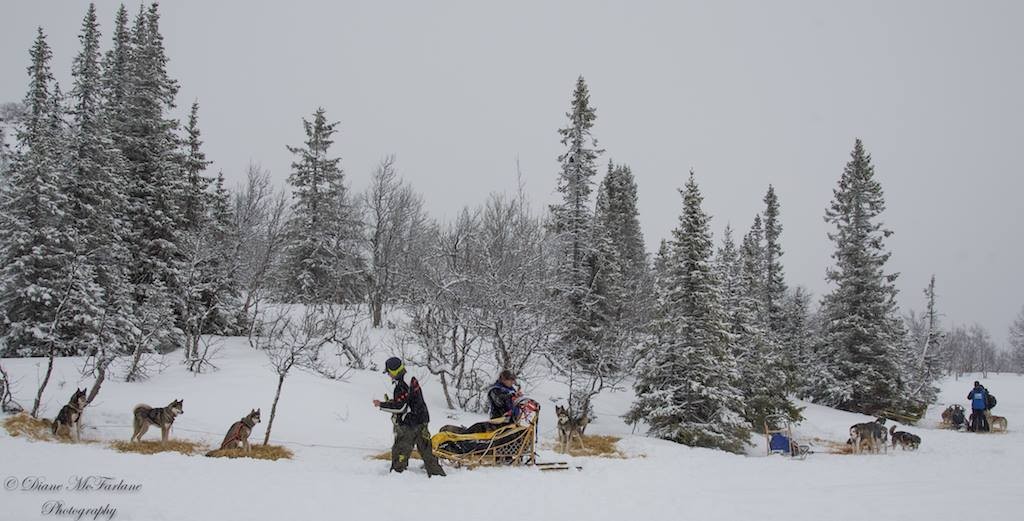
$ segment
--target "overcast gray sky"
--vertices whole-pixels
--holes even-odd
[[[576,76],[585,76],[598,117],[594,132],[609,158],[631,165],[638,182],[642,224],[650,250],[675,226],[682,202],[676,192],[691,167],[696,171],[717,236],[728,222],[742,234],[750,224],[769,182],[775,185],[782,204],[784,263],[788,282],[822,295],[831,250],[822,216],[856,137],[864,139],[889,203],[884,221],[892,229],[890,269],[900,272],[901,305],[921,310],[923,288],[934,272],[946,325],[978,322],[989,328],[999,345],[1005,344],[1007,327],[1024,302],[1021,144],[1024,140],[1024,1],[811,2],[532,2],[279,2],[194,0],[162,4],[162,26],[173,76],[181,82],[178,104],[185,108],[197,97],[208,158],[232,180],[240,180],[249,161],[259,162],[283,183],[292,160],[284,145],[303,141],[301,121],[321,105],[340,124],[335,147],[354,190],[363,189],[378,158],[396,152],[401,173],[421,191],[435,217],[451,217],[461,205],[480,203],[488,192],[513,190],[517,156],[537,206],[554,201],[559,136]],[[6,0],[0,10],[0,101],[21,100],[27,87],[28,50],[38,25],[49,34],[57,77],[66,85],[86,2]],[[117,2],[97,2],[106,46]]]

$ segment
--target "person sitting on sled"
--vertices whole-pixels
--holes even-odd
[[[393,357],[386,361],[384,372],[390,376],[394,383],[393,399],[387,401],[373,400],[374,405],[384,411],[395,415],[395,423],[391,470],[400,473],[408,468],[408,460],[415,445],[425,464],[428,477],[436,475],[442,476],[446,475],[432,451],[431,436],[428,429],[429,413],[419,383],[415,377],[407,384],[404,379],[406,372],[404,365],[399,358]]]
[[[458,434],[474,434],[494,431],[517,421],[521,413],[518,403],[523,394],[516,388],[516,377],[510,370],[503,370],[496,381],[489,390],[487,395],[490,408],[490,419],[475,423],[467,427],[452,425],[447,425],[441,428],[441,432],[450,432]]]
[[[518,413],[516,402],[521,395],[520,391],[516,387],[516,376],[511,371],[506,369],[501,372],[498,378],[488,391],[488,399],[490,406],[490,415],[491,419],[507,417],[512,420],[518,417]]]

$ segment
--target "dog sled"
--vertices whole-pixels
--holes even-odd
[[[941,415],[941,422],[940,427],[960,431],[964,431],[968,429],[969,425],[964,407],[958,404],[953,404],[946,408]]]
[[[811,452],[809,445],[799,443],[795,438],[793,434],[793,423],[791,419],[784,415],[769,415],[764,422],[764,431],[766,439],[767,451],[767,455],[777,454],[785,455],[802,460]]]
[[[911,400],[901,408],[889,409],[878,411],[877,416],[888,420],[897,421],[906,425],[916,425],[924,416],[928,407],[927,403],[917,400]]]
[[[448,425],[443,427],[431,440],[434,455],[457,467],[469,467],[505,465],[517,466],[522,465],[536,465],[544,469],[544,464],[539,464],[536,460],[536,437],[540,406],[532,399],[522,398],[517,403],[520,412],[517,418],[510,421],[506,419],[498,419],[478,423],[466,428]]]

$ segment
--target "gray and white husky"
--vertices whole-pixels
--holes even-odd
[[[866,448],[867,452],[877,453],[888,450],[888,431],[884,428],[885,418],[879,418],[872,422],[869,422],[856,424],[850,427],[850,442],[853,447],[853,452],[856,454],[863,452]]]
[[[55,435],[68,436],[76,443],[80,441],[82,425],[81,420],[82,412],[87,403],[86,389],[77,389],[67,404],[62,407],[52,424],[52,433]]]
[[[582,436],[589,422],[589,419],[586,414],[579,418],[575,418],[571,417],[568,408],[556,404],[556,411],[559,442],[562,448],[562,452],[566,451],[573,438],[577,440],[581,449],[583,449],[584,445]]]
[[[176,416],[183,414],[183,401],[179,399],[172,402],[167,407],[154,408],[144,404],[137,405],[133,410],[134,421],[133,422],[134,431],[130,441],[141,441],[141,437],[145,434],[150,425],[160,426],[161,432],[161,442],[168,442],[169,432]]]

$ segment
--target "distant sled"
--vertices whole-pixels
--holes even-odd
[[[786,415],[771,415],[766,418],[764,424],[764,431],[766,439],[767,451],[767,455],[779,454],[780,455],[787,455],[800,460],[805,459],[808,454],[811,453],[809,445],[799,443],[795,438],[793,434],[793,423]]]

